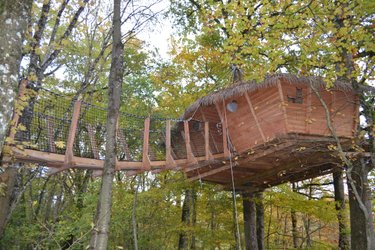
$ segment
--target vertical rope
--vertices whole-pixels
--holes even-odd
[[[239,227],[238,218],[238,213],[237,209],[236,196],[235,186],[233,168],[232,155],[232,151],[233,150],[229,149],[230,153],[229,159],[231,175],[232,191],[232,197],[234,205],[235,215],[235,220],[236,232],[238,240],[238,244],[239,250],[241,250],[242,249],[241,244],[241,240]],[[222,129],[226,129],[228,128],[226,110],[224,105],[224,116],[225,128]],[[229,145],[229,133],[227,129],[227,142]],[[223,102],[224,104],[224,100],[223,98]]]

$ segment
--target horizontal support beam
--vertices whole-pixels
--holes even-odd
[[[89,169],[98,170],[103,169],[104,161],[99,159],[95,159],[85,158],[73,156],[71,164],[67,168],[65,162],[65,155],[53,153],[44,152],[28,149],[24,149],[22,150],[15,147],[11,147],[12,155],[5,155],[3,158],[3,162],[18,162],[39,163],[44,164],[51,168],[57,169],[50,172],[52,173],[56,173],[69,168]],[[121,171],[138,170],[144,170],[142,162],[120,161],[117,164],[116,169]],[[166,165],[166,161],[150,161],[152,171],[153,170],[160,169],[164,169]],[[175,161],[176,165],[176,169],[182,169],[186,166],[189,166],[189,162],[188,159],[179,159]],[[223,158],[223,154],[216,154],[212,156],[218,159]],[[195,157],[199,161],[205,161],[205,155],[200,157]]]

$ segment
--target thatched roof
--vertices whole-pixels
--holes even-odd
[[[306,84],[310,85],[312,84],[318,88],[327,86],[327,83],[321,77],[305,76],[299,76],[291,74],[274,74],[266,76],[264,81],[258,84],[255,80],[244,82],[239,82],[221,90],[216,91],[205,96],[199,99],[187,108],[183,116],[185,118],[191,113],[198,109],[201,106],[208,106],[213,104],[219,101],[231,98],[238,96],[242,96],[246,92],[251,92],[260,89],[266,88],[277,85],[278,81],[281,80],[290,84]],[[344,91],[352,91],[353,89],[352,85],[348,82],[336,81],[332,89],[336,89]],[[375,92],[375,88],[371,87],[363,87],[362,90],[369,90]]]

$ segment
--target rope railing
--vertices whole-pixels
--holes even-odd
[[[38,87],[37,94],[30,102],[19,119],[18,125],[22,123],[23,127],[15,135],[15,140],[23,143],[25,149],[62,155],[65,157],[64,166],[74,164],[74,157],[78,157],[96,160],[103,160],[105,156],[107,108],[74,98],[65,94],[57,93],[42,87]],[[191,163],[197,163],[196,157],[203,159],[214,140],[217,141],[218,131],[204,131],[217,125],[207,125],[203,122],[195,119],[177,119],[154,116],[146,116],[124,112],[120,112],[117,133],[117,143],[118,147],[117,154],[118,161],[133,162],[140,162],[149,168],[164,161],[166,165],[176,166],[176,161],[186,160]],[[221,149],[214,149],[207,158],[211,158],[214,153],[222,153]]]

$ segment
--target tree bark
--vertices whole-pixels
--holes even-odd
[[[343,175],[341,170],[333,173],[333,177],[334,191],[336,206],[337,216],[339,228],[339,249],[344,250],[349,249],[349,239],[348,234],[347,221],[345,209],[346,208],[345,201],[344,185],[343,180]]]
[[[191,207],[192,201],[192,190],[190,189],[186,189],[185,194],[185,198],[183,204],[182,211],[182,215],[181,219],[184,226],[190,226],[191,224],[191,219],[192,210],[191,212],[192,205]],[[189,245],[189,239],[188,235],[184,229],[180,234],[179,237],[178,249],[188,249]]]
[[[6,183],[6,185],[4,189],[0,189],[4,191],[4,192],[0,194],[0,240],[2,237],[9,217],[9,213],[11,209],[12,200],[14,200],[14,198],[13,191],[16,184],[17,176],[18,169],[14,167],[8,167],[3,174],[0,175],[0,179],[1,183]]]
[[[259,192],[255,194],[257,200],[256,201],[256,229],[258,248],[260,250],[264,250],[264,212],[263,197],[263,193],[261,192]]]
[[[113,45],[111,66],[109,78],[109,98],[106,129],[107,133],[106,142],[106,149],[101,189],[99,197],[98,206],[95,224],[90,243],[90,249],[107,249],[109,228],[112,203],[112,188],[116,162],[117,158],[116,153],[116,128],[119,112],[120,105],[121,89],[123,78],[123,68],[124,54],[123,45],[121,41],[121,16],[120,11],[121,7],[120,0],[114,0],[113,25]]]
[[[297,217],[296,212],[292,207],[291,212],[292,231],[293,243],[293,247],[297,249],[299,247],[298,244],[298,239],[297,222]],[[297,192],[297,190],[296,183],[292,183],[292,188],[293,192]]]
[[[27,28],[27,21],[30,14],[31,7],[33,0],[18,1],[4,0],[0,4],[0,29],[2,34],[0,37],[0,98],[1,101],[0,106],[0,155],[2,150],[3,145],[8,129],[8,125],[11,119],[13,108],[13,101],[15,100],[16,92],[19,80],[19,72],[22,55],[22,49],[24,34]]]
[[[256,225],[256,206],[254,200],[254,194],[252,193],[244,193],[242,194],[243,200],[243,206],[244,224],[245,244],[246,250],[258,250],[257,234]]]
[[[353,183],[357,190],[363,203],[367,209],[367,217],[363,212],[358,203],[351,187],[350,183],[348,183],[349,195],[351,236],[351,249],[356,250],[369,249],[375,249],[375,238],[374,233],[372,211],[371,196],[371,192],[367,177],[369,171],[365,163],[357,162],[353,164],[352,175]]]

